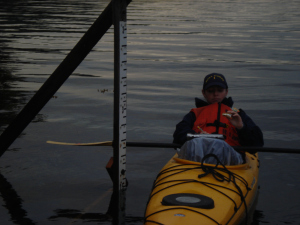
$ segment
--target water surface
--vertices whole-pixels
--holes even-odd
[[[194,105],[194,97],[201,97],[201,87],[204,76],[212,72],[224,73],[229,83],[229,94],[235,100],[235,107],[242,108],[263,129],[266,147],[299,148],[300,144],[299,91],[300,85],[299,70],[300,47],[299,43],[300,25],[299,0],[203,1],[135,0],[128,7],[128,88],[127,137],[129,141],[171,142],[175,126]],[[46,144],[47,140],[71,142],[90,142],[112,140],[113,124],[113,28],[108,32],[23,133],[0,159],[1,184],[0,217],[7,224],[21,224],[25,221],[32,224],[111,224],[111,219],[105,215],[108,209],[112,190],[112,183],[104,167],[112,155],[111,147],[85,147],[55,146]],[[8,1],[0,0],[0,47],[1,97],[0,101],[1,131],[5,128],[62,61],[110,1],[53,1]],[[299,156],[294,154],[261,153],[260,194],[252,224],[299,224]],[[129,184],[126,194],[126,224],[142,224],[142,218],[152,183],[160,169],[175,152],[169,149],[153,149],[127,148],[127,173]]]

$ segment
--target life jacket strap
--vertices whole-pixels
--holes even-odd
[[[229,126],[225,123],[223,123],[217,120],[215,120],[214,123],[207,123],[207,126],[211,126],[220,127],[226,128]]]

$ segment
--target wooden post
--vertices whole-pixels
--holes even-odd
[[[113,143],[114,153],[114,172],[113,176],[114,180],[113,183],[115,199],[114,199],[116,206],[116,215],[114,217],[115,221],[114,224],[125,224],[125,192],[127,184],[126,177],[126,121],[127,99],[127,50],[127,36],[126,13],[126,6],[127,8],[126,0],[112,0],[113,12],[114,36],[114,139]]]

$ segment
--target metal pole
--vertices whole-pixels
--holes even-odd
[[[124,216],[125,218],[125,192],[127,184],[126,177],[126,126],[127,90],[127,36],[126,13],[126,9],[127,5],[125,0],[112,0],[113,12],[114,36],[114,139],[113,143],[114,153],[114,172],[113,176],[114,180],[114,193],[115,197],[114,199],[118,209],[117,210],[118,215],[114,217],[115,221],[114,224],[121,224],[125,223]]]

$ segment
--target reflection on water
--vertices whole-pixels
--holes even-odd
[[[5,126],[15,117],[17,113],[20,108],[20,105],[24,104],[26,99],[27,93],[18,90],[14,88],[13,87],[16,82],[20,82],[21,78],[14,76],[10,70],[6,68],[6,66],[7,60],[9,56],[3,52],[1,50],[0,55],[1,60],[0,63],[0,93],[1,97],[0,102],[0,111],[1,115],[0,120],[0,132],[3,131],[4,127]],[[0,42],[0,48],[5,50],[4,43]]]
[[[59,209],[61,210],[56,210],[57,215],[49,217],[49,220],[54,222],[57,220],[55,219],[66,218],[71,219],[72,223],[78,222],[80,220],[88,222],[98,222],[96,223],[105,222],[109,222],[113,224],[113,219],[110,215],[106,214],[96,213],[84,213],[77,210],[65,209]],[[128,224],[142,224],[144,219],[143,217],[136,217],[126,216],[125,219],[125,223]]]
[[[22,200],[12,186],[0,172],[0,192],[2,199],[3,199],[5,204],[3,205],[7,210],[11,217],[11,220],[16,224],[26,224],[31,225],[36,223],[31,220],[32,219],[27,218],[27,212],[23,209],[22,204]]]
[[[252,225],[258,225],[264,223],[262,224],[267,223],[269,222],[265,221],[264,222],[264,218],[263,211],[259,210],[255,210],[253,216],[253,220],[251,224]]]
[[[116,210],[113,197],[114,196],[112,191],[108,192],[112,197],[108,209],[107,213],[104,214],[100,213],[89,213],[82,211],[74,209],[60,209],[54,210],[55,215],[49,217],[48,220],[54,222],[60,218],[64,218],[71,219],[69,224],[75,223],[80,220],[90,222],[110,222],[113,224],[117,224],[134,223],[138,222],[142,223],[144,218],[140,217],[126,216],[124,213],[125,219],[124,217],[125,222],[114,221],[117,217]],[[27,217],[27,212],[23,209],[22,204],[23,201],[14,189],[12,185],[8,182],[6,178],[0,173],[0,191],[1,197],[5,204],[3,205],[7,210],[11,217],[11,220],[16,224],[24,225],[23,224],[29,225],[38,224]],[[92,203],[97,205],[97,202]]]
[[[77,220],[82,220],[98,222],[103,222],[108,221],[112,222],[112,220],[111,216],[107,214],[95,213],[87,213],[81,212],[77,210],[67,209],[58,209],[60,210],[55,210],[55,212],[57,215],[49,217],[49,220],[52,221],[56,221],[56,219],[63,218],[73,219],[71,220],[74,224]]]
[[[88,213],[73,209],[59,209],[55,210],[56,215],[52,216],[48,218],[50,221],[55,221],[60,218],[66,218],[71,219],[71,220],[70,224],[78,222],[79,220],[83,221],[92,222],[110,222],[110,223],[115,225],[124,224],[142,224],[144,220],[144,217],[126,216],[125,209],[125,208],[121,209],[118,213],[118,208],[115,203],[116,203],[115,199],[114,198],[116,195],[111,191],[110,190],[111,195],[111,199],[108,208],[107,212],[105,214],[99,213]],[[121,192],[122,197],[125,202],[125,198],[126,192]],[[95,204],[97,203],[92,203]]]

